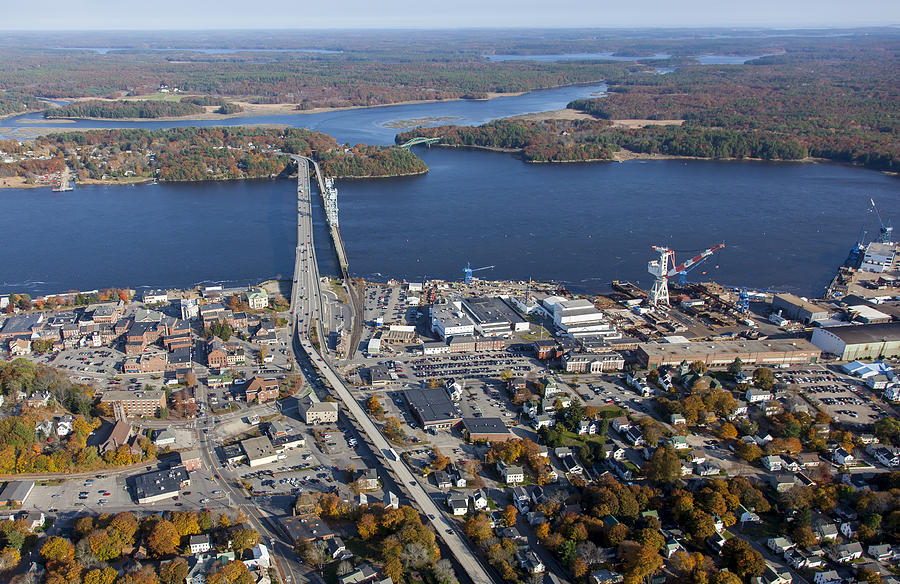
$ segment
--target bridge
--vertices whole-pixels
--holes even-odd
[[[415,145],[424,144],[430,147],[430,145],[434,144],[438,144],[443,139],[439,136],[431,138],[425,137],[417,137],[410,140],[400,146],[401,148],[408,149]]]
[[[360,430],[384,468],[393,475],[397,484],[409,494],[410,498],[427,517],[427,521],[450,550],[462,572],[461,580],[468,576],[475,584],[491,584],[496,581],[487,571],[459,531],[456,522],[450,519],[428,494],[403,461],[393,455],[393,447],[383,436],[334,370],[324,346],[320,314],[324,314],[322,302],[321,282],[316,262],[312,228],[309,164],[314,164],[321,188],[325,187],[316,162],[304,157],[293,156],[298,165],[298,234],[291,300],[292,349],[296,360],[301,363],[301,357],[307,357],[345,405],[345,413]],[[354,321],[361,322],[361,307],[354,306]],[[315,331],[319,346],[313,343],[310,331]]]

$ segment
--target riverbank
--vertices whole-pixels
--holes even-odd
[[[326,107],[318,107],[307,109],[299,109],[297,103],[259,104],[237,100],[226,100],[243,108],[243,111],[232,114],[219,114],[214,112],[220,106],[204,106],[205,112],[201,113],[174,117],[142,118],[97,118],[87,117],[73,118],[61,117],[48,119],[56,121],[73,121],[160,122],[193,121],[204,121],[263,116],[295,114],[317,114],[353,110],[409,105],[459,101],[488,101],[501,97],[514,97],[523,95],[530,92],[514,92],[504,93],[490,92],[483,98],[473,99],[464,97],[444,99],[407,100],[382,104]],[[113,99],[102,99],[101,101],[118,101]],[[72,101],[78,101],[85,98],[76,98]],[[41,122],[36,121],[31,123],[40,124]]]

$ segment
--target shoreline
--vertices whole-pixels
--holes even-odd
[[[304,110],[297,109],[298,104],[288,103],[266,104],[256,104],[237,100],[230,102],[243,107],[243,111],[232,114],[218,114],[211,111],[183,116],[150,118],[107,118],[85,117],[62,117],[42,118],[47,120],[122,122],[161,122],[222,120],[247,117],[257,117],[275,115],[313,114],[407,105],[462,101],[488,101],[501,97],[514,97],[530,93],[527,91],[506,93],[488,92],[486,98],[468,98],[464,97],[441,99],[407,100],[382,104],[323,107],[316,107]],[[538,91],[566,87],[565,85],[531,90]],[[203,106],[213,111],[218,106]],[[44,110],[37,110],[29,113],[39,113]],[[10,116],[24,115],[17,113]],[[83,98],[72,98],[76,101]],[[118,101],[116,100],[101,100],[105,101]],[[39,121],[33,124],[40,125]]]

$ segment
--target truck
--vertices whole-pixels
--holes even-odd
[[[395,461],[399,461],[400,459],[399,455],[398,454],[393,448],[389,448],[389,449],[384,450],[385,455],[390,459]]]

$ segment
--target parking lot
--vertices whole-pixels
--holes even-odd
[[[822,408],[837,422],[851,424],[870,424],[887,414],[887,409],[875,400],[872,393],[858,380],[836,373],[824,368],[809,368],[774,373],[779,382],[798,387],[801,394],[813,404]]]

